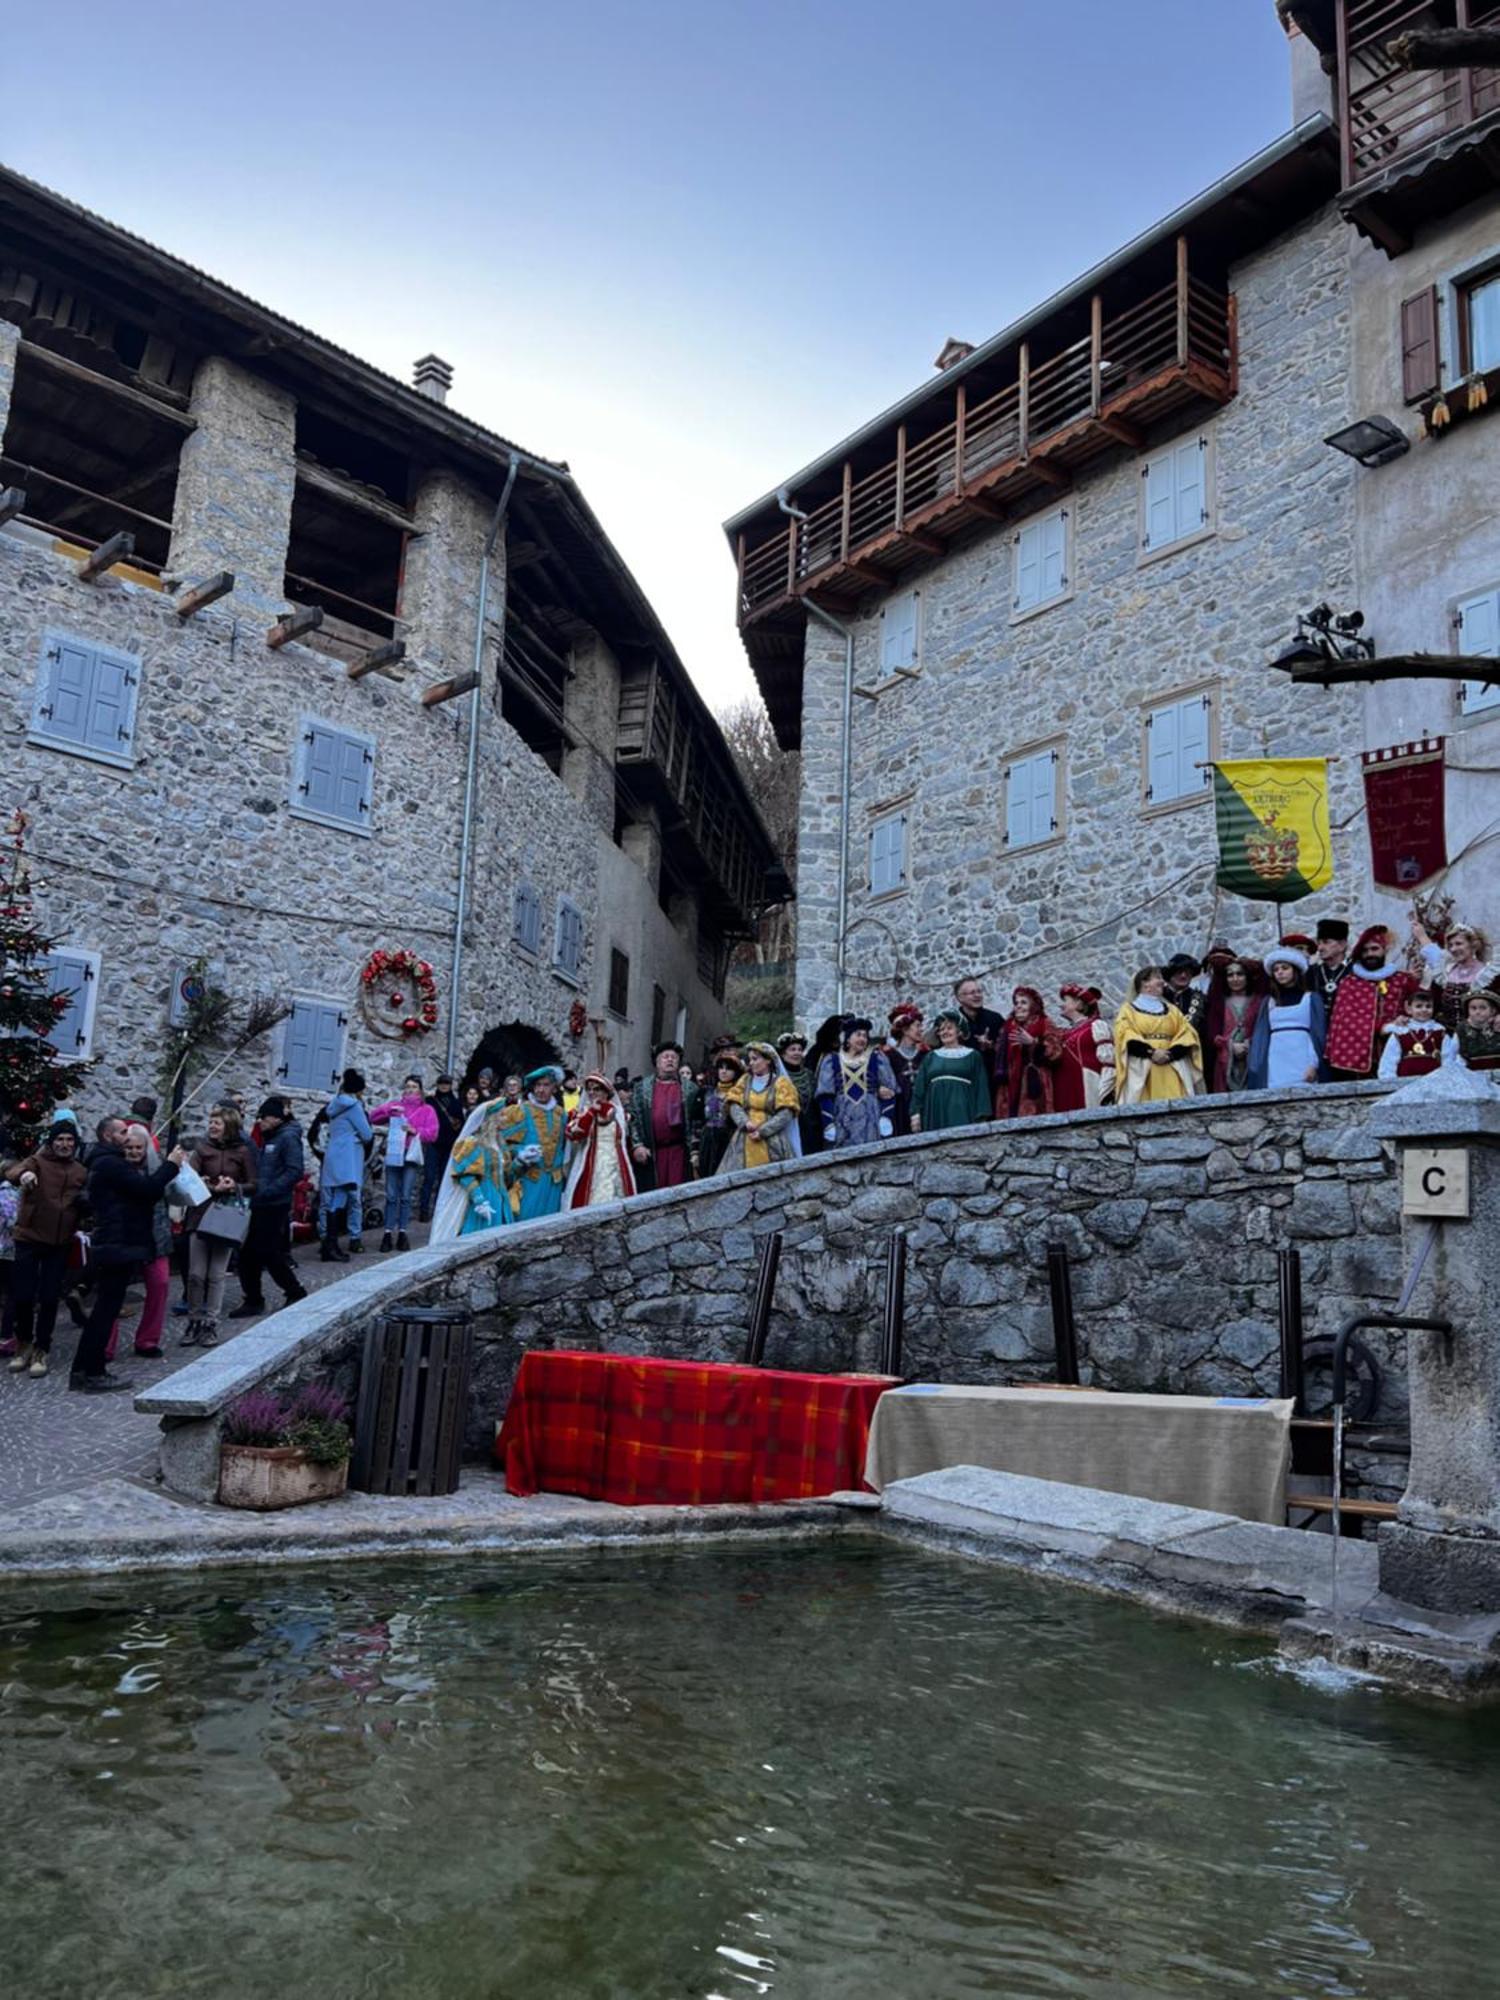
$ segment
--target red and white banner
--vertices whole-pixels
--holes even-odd
[[[1440,737],[1361,753],[1374,883],[1384,887],[1409,892],[1447,865],[1444,801],[1444,738]]]

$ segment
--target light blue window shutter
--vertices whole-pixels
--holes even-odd
[[[311,1069],[309,1088],[333,1090],[337,1088],[342,1067],[346,1017],[338,1007],[324,1006],[313,1010],[315,1016],[310,1059]]]
[[[1031,523],[1021,529],[1014,538],[1015,558],[1015,579],[1014,608],[1020,612],[1031,608],[1040,601],[1042,594],[1042,540],[1040,523]]]
[[[1055,830],[1055,754],[1049,750],[1016,761],[1011,767],[1007,797],[1007,845],[1013,847],[1034,845],[1048,840]]]
[[[1210,696],[1197,694],[1178,705],[1178,796],[1188,796],[1212,784],[1212,771],[1206,768],[1209,751]]]
[[[301,772],[298,787],[301,801],[309,810],[334,815],[339,785],[339,751],[337,739],[332,731],[318,724],[304,725],[302,740]]]
[[[1473,597],[1459,606],[1459,651],[1466,656],[1500,657],[1500,590]],[[1464,680],[1461,689],[1461,702],[1465,714],[1500,707],[1500,684],[1485,685],[1481,680]]]
[[[373,750],[358,737],[339,735],[334,738],[335,756],[335,816],[357,826],[368,824],[373,773]]]
[[[127,756],[131,751],[139,674],[137,664],[132,658],[102,648],[96,650],[85,741],[88,747],[112,756]]]
[[[43,1038],[52,1043],[64,1060],[76,1059],[88,1050],[92,998],[91,989],[95,976],[91,960],[80,954],[59,950],[50,953],[45,966],[48,993],[68,996],[68,1006]]]
[[[1025,761],[1016,761],[1008,767],[1006,775],[1006,820],[1005,841],[1006,847],[1017,848],[1030,844],[1030,792]]]
[[[914,590],[891,600],[884,609],[882,616],[882,669],[887,672],[914,665],[917,657],[917,635],[918,595]]]
[[[310,1003],[297,1001],[285,1025],[282,1062],[278,1070],[279,1077],[291,1088],[305,1088],[315,1068],[318,1009]]]
[[[1142,544],[1149,550],[1169,545],[1176,537],[1176,521],[1177,515],[1172,454],[1168,453],[1149,462],[1143,469],[1145,485],[1145,529]]]
[[[82,746],[87,743],[97,654],[93,647],[56,635],[49,635],[44,645],[43,671],[39,677],[33,724],[45,734]]]
[[[1179,796],[1179,723],[1181,704],[1153,709],[1148,718],[1148,801],[1159,803]]]
[[[879,820],[872,826],[870,838],[870,887],[873,894],[890,893],[900,888],[904,881],[904,858],[905,816],[897,814]]]
[[[1207,440],[1199,437],[1177,446],[1172,453],[1175,497],[1175,540],[1198,533],[1208,519],[1206,473]]]
[[[1061,594],[1067,586],[1065,557],[1068,513],[1066,509],[1061,509],[1039,522],[1041,578],[1040,600],[1045,601]]]

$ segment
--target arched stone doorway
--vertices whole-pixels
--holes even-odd
[[[493,1071],[498,1083],[510,1074],[524,1075],[541,1064],[562,1062],[556,1043],[530,1024],[514,1021],[488,1029],[468,1060],[460,1084],[461,1090],[476,1081],[481,1070],[487,1067]]]

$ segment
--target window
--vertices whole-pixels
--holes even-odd
[[[1156,806],[1211,796],[1212,772],[1208,766],[1211,750],[1213,695],[1202,690],[1150,707],[1144,720],[1146,781],[1144,795],[1146,803]]]
[[[1209,441],[1207,436],[1198,436],[1179,443],[1147,460],[1141,471],[1143,499],[1142,551],[1153,554],[1203,533],[1211,521],[1209,482]]]
[[[915,669],[919,654],[919,591],[912,590],[890,600],[881,610],[880,645],[880,666],[883,674],[889,674],[905,669]]]
[[[1494,589],[1463,600],[1457,607],[1458,650],[1462,655],[1500,658],[1500,589]],[[1460,706],[1464,714],[1500,709],[1500,685],[1465,679],[1460,686]]]
[[[610,1012],[622,1018],[628,1015],[629,999],[630,962],[628,956],[617,948],[612,947],[610,953],[608,996],[607,1004]]]
[[[86,1060],[91,1056],[95,1005],[98,991],[99,954],[83,950],[57,946],[39,963],[38,969],[46,978],[48,991],[53,995],[66,994],[69,1003],[46,1036],[64,1060]]]
[[[289,1090],[315,1092],[337,1089],[342,1069],[347,1016],[337,1003],[298,998],[283,1028],[282,1059],[275,1073]]]
[[[666,1002],[666,995],[663,989],[654,985],[652,993],[652,1003],[650,1037],[651,1046],[655,1048],[662,1040],[664,1035]]]
[[[44,634],[29,741],[72,752],[123,768],[132,767],[136,706],[141,671],[139,658],[51,630]]]
[[[1013,537],[1014,564],[1013,614],[1020,616],[1064,597],[1069,589],[1069,545],[1071,509],[1062,506],[1024,525]]]
[[[873,896],[887,895],[902,891],[907,885],[906,854],[907,816],[905,810],[884,815],[872,823],[869,835],[869,890]]]
[[[1493,267],[1458,285],[1457,292],[1460,372],[1465,375],[1500,367],[1500,269]]]
[[[295,815],[324,825],[370,834],[373,785],[374,739],[311,717],[304,717],[298,740],[291,807]]]
[[[555,970],[572,983],[580,981],[583,948],[584,926],[582,914],[567,898],[559,898],[555,924],[553,961]]]
[[[514,901],[512,942],[526,952],[534,955],[539,951],[541,911],[540,897],[530,883],[522,882],[516,889]]]
[[[1061,751],[1054,744],[1012,759],[1005,771],[1005,845],[1010,851],[1051,841],[1061,826]]]

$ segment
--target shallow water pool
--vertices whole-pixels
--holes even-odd
[[[969,1995],[1468,1996],[1495,1991],[1500,1938],[1500,1716],[1426,1711],[1349,1682],[1315,1687],[1268,1664],[1263,1646],[1001,1571],[857,1535],[823,1541],[288,1571],[74,1588],[0,1598],[0,1751],[9,1855],[4,1989],[19,1996],[311,1995],[656,2000],[962,2000]]]

